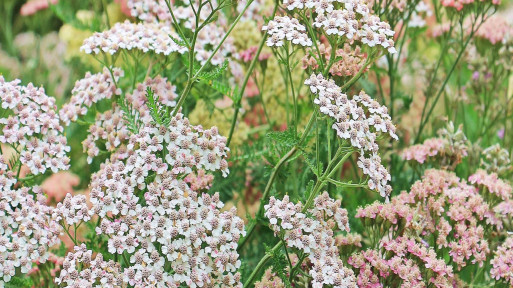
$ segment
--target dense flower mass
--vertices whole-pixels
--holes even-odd
[[[14,148],[19,155],[21,163],[27,166],[32,174],[40,174],[45,173],[48,169],[55,173],[60,170],[65,170],[69,168],[69,159],[67,155],[71,148],[67,144],[67,140],[63,133],[63,127],[61,126],[55,103],[55,99],[46,95],[43,88],[37,88],[30,84],[26,86],[20,85],[21,80],[15,80],[11,82],[6,82],[4,78],[0,75],[0,93],[1,107],[3,110],[12,111],[12,115],[3,115],[0,119],[0,126],[2,130],[0,137],[0,143],[7,144]]]
[[[0,7],[0,287],[139,288],[283,288],[300,287],[323,288],[394,288],[513,287],[513,222],[512,149],[513,33],[510,2],[498,7],[499,0],[137,0],[82,1],[32,0],[22,6],[11,0]]]
[[[314,287],[321,287],[324,285],[333,285],[333,287],[356,287],[354,276],[352,271],[343,266],[343,263],[338,256],[338,249],[335,245],[334,230],[332,229],[336,226],[338,231],[349,231],[347,212],[345,209],[340,208],[340,200],[335,201],[325,192],[314,199],[314,206],[308,210],[306,214],[303,210],[301,203],[295,204],[290,202],[289,197],[285,196],[283,200],[279,200],[273,197],[265,207],[265,215],[269,220],[273,231],[277,234],[283,234],[284,240],[288,247],[295,248],[307,254],[309,259],[312,263],[313,267],[310,271]]]
[[[494,257],[491,261],[492,267],[490,273],[493,278],[497,280],[502,280],[509,285],[513,285],[513,273],[512,269],[513,265],[513,237],[508,237],[497,249],[494,253]]]
[[[97,254],[93,259],[93,252],[87,249],[85,243],[80,246],[75,246],[73,252],[69,252],[63,261],[60,276],[55,279],[56,283],[62,285],[65,287],[127,287],[126,283],[122,274],[120,265],[112,260],[107,261],[103,259],[103,254]]]
[[[310,0],[306,1],[294,0],[286,0],[284,3],[288,10],[297,10],[310,9],[316,13],[313,24],[314,27],[322,30],[328,36],[334,36],[343,37],[351,41],[357,41],[370,47],[379,46],[387,50],[391,53],[395,53],[396,51],[392,37],[395,33],[388,23],[382,21],[376,16],[372,14],[366,2],[361,0],[348,0],[344,1],[322,0]],[[277,16],[261,29],[267,30],[270,37],[267,42],[267,46],[282,46],[285,38],[295,44],[299,44],[303,46],[311,46],[312,42],[305,32],[305,27],[299,23],[297,19],[286,16],[281,17]],[[336,9],[334,4],[338,4],[342,8]]]
[[[393,283],[392,279],[397,276],[402,282],[401,287],[425,287],[426,281],[435,287],[451,287],[453,274],[451,266],[447,266],[443,260],[437,258],[433,248],[428,248],[411,238],[405,237],[399,237],[393,240],[382,240],[381,245],[387,253],[382,254],[375,250],[370,250],[364,251],[353,256],[349,260],[349,264],[358,269],[359,273],[357,283],[361,287],[380,287],[380,283],[387,280]],[[424,279],[425,275],[429,275],[426,270],[433,275],[428,279]]]
[[[59,242],[60,227],[52,217],[52,208],[46,205],[46,199],[41,188],[36,186],[32,188],[25,187],[21,188],[16,188],[16,180],[11,172],[6,172],[6,165],[1,163],[6,162],[0,160],[0,286],[10,281],[18,269],[23,273],[27,273],[31,270],[33,262],[38,262],[43,263],[49,258],[49,248]]]
[[[241,287],[240,276],[237,271],[241,264],[236,249],[239,238],[244,235],[244,222],[236,216],[235,210],[220,212],[224,204],[219,199],[219,194],[200,194],[189,187],[182,177],[196,171],[212,171],[221,170],[226,176],[228,168],[225,158],[228,150],[225,145],[226,139],[218,134],[215,128],[207,130],[192,126],[181,113],[170,120],[169,126],[146,127],[137,134],[131,136],[126,151],[119,149],[92,179],[91,193],[92,211],[103,219],[96,233],[108,236],[108,252],[114,254],[129,254],[130,267],[123,270],[125,282],[136,287],[146,287],[151,284],[160,287],[178,287],[182,283],[194,287],[206,285],[216,287]],[[163,265],[169,262],[174,273],[168,273]],[[117,220],[113,221],[105,215],[116,216]]]
[[[87,54],[97,54],[104,53],[112,55],[118,52],[120,49],[129,51],[133,50],[137,50],[143,53],[151,52],[158,54],[168,55],[174,52],[182,54],[186,51],[186,48],[179,46],[170,36],[178,40],[178,36],[171,30],[169,26],[162,24],[144,23],[146,24],[135,24],[127,21],[123,23],[116,23],[110,30],[96,33],[91,37],[86,39],[80,49]]]

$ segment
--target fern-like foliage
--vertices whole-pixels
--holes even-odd
[[[118,104],[120,108],[123,112],[123,119],[125,122],[129,131],[134,134],[137,134],[143,124],[141,120],[140,122],[140,117],[139,112],[135,109],[133,107],[127,100],[121,97],[120,97],[118,101]]]
[[[279,250],[274,251],[271,249],[267,252],[271,254],[272,264],[272,270],[283,282],[287,288],[291,288],[292,286],[288,278],[287,273],[288,275],[287,269],[289,264],[287,259],[285,255]]]
[[[156,96],[151,88],[147,86],[146,95],[148,100],[146,104],[149,109],[151,117],[152,117],[154,124],[165,125],[163,126],[168,126],[171,120],[170,113],[171,115],[170,107],[165,106],[164,108],[158,101],[158,95]]]

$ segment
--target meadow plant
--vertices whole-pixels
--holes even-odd
[[[22,6],[11,0],[0,3],[0,118],[0,287],[490,287],[513,286],[513,197],[511,159],[513,144],[511,138],[513,27],[504,4],[494,0],[241,0],[174,0],[30,1]]]

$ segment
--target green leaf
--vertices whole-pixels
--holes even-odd
[[[118,104],[123,112],[123,113],[122,117],[126,124],[128,129],[131,133],[136,134],[139,132],[140,128],[143,124],[140,120],[139,112],[135,109],[133,107],[127,100],[121,97],[120,97],[118,101]]]
[[[222,65],[215,67],[212,71],[204,72],[200,73],[198,76],[199,79],[204,80],[213,80],[219,78],[225,72],[228,67],[228,62],[226,59],[222,64]]]
[[[156,96],[151,88],[147,86],[146,94],[148,100],[146,104],[149,109],[151,115],[154,123],[161,125],[168,126],[171,120],[171,114],[170,107],[161,105],[158,99],[158,95]]]

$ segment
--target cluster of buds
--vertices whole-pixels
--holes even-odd
[[[509,171],[511,171],[511,163],[510,156],[508,150],[501,148],[500,144],[495,144],[483,150],[482,153],[483,157],[481,159],[480,164],[487,172],[492,173],[496,173],[500,175]]]
[[[332,66],[329,71],[332,76],[351,77],[356,75],[361,70],[365,73],[369,68],[364,66],[366,59],[366,54],[362,52],[360,46],[353,47],[346,43],[343,48],[337,49],[335,53],[335,56],[337,60]],[[309,56],[313,53],[313,49],[309,54],[305,55],[302,60],[303,69],[310,68],[314,70],[318,70],[319,66],[315,57]],[[318,45],[319,51],[329,61],[331,54],[331,47],[324,44]]]

